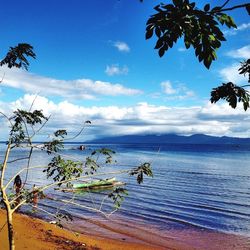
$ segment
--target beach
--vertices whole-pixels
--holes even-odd
[[[86,233],[86,234],[79,233],[67,230],[54,225],[42,220],[23,214],[15,213],[14,218],[15,242],[17,250],[29,249],[36,250],[82,250],[86,249],[95,250],[99,249],[110,250],[121,250],[125,249],[134,250],[161,250],[165,249],[186,250],[199,250],[204,249],[219,250],[223,249],[232,250],[246,250],[250,248],[249,238],[239,236],[235,235],[212,232],[181,231],[169,232],[165,239],[161,244],[163,246],[158,246],[159,242],[154,242],[153,236],[150,244],[149,241],[142,241],[143,236],[139,237],[137,236],[144,233],[140,231],[134,239],[129,238],[117,239],[106,238]],[[7,226],[5,225],[0,233],[0,242],[1,250],[8,250]],[[2,227],[6,219],[4,210],[0,210],[0,222]],[[141,244],[139,242],[141,238]]]
[[[126,242],[122,242],[117,240],[112,240],[107,238],[103,238],[87,235],[80,234],[63,229],[49,223],[36,218],[33,218],[23,214],[14,213],[14,219],[15,241],[17,250],[29,249],[36,250],[50,250],[63,249],[67,250],[86,249],[108,249],[106,250],[132,249],[136,250],[143,249],[147,250],[160,249],[164,249],[144,244]],[[0,244],[1,250],[8,250],[7,226],[6,224],[0,233]],[[1,228],[6,220],[5,213],[3,210],[0,210],[0,222]]]

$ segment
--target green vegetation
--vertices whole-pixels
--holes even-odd
[[[141,183],[144,175],[152,176],[151,166],[147,162],[141,172],[141,166],[132,169],[127,167],[124,171],[105,171],[105,165],[113,163],[113,156],[115,152],[106,148],[99,149],[94,151],[88,156],[84,162],[82,160],[69,158],[67,155],[63,155],[64,141],[69,140],[71,141],[81,134],[86,125],[92,122],[86,121],[78,133],[70,139],[66,130],[62,129],[57,130],[50,136],[51,140],[40,144],[33,143],[36,137],[46,125],[49,119],[43,114],[42,110],[33,110],[34,100],[29,110],[23,110],[19,109],[9,115],[1,113],[9,123],[9,138],[6,143],[7,147],[4,158],[0,171],[0,186],[1,204],[6,211],[9,242],[9,249],[15,250],[13,219],[13,213],[17,211],[22,205],[27,205],[37,210],[41,209],[37,205],[37,200],[46,198],[45,190],[52,188],[62,192],[66,188],[71,188],[76,181],[87,181],[94,176],[100,178],[104,176],[114,176],[122,174],[135,175],[137,176],[138,183]],[[82,208],[101,213],[105,216],[109,216],[119,208],[124,198],[128,193],[125,188],[117,187],[110,191],[103,199],[98,209],[96,206],[91,207],[91,200],[89,206],[84,205],[74,200],[75,194],[72,194],[72,198],[67,200],[56,200],[65,204],[75,205]],[[29,64],[27,57],[36,58],[32,46],[25,44],[19,44],[17,47],[11,48],[7,55],[0,63],[1,66],[7,64],[9,68],[15,67],[28,69]],[[47,166],[31,166],[31,161],[34,150],[40,150],[54,156]],[[34,171],[39,176],[42,172],[46,173],[47,179],[52,181],[45,185],[30,187],[27,176],[30,171]],[[59,208],[54,215],[42,209],[40,210],[52,216],[58,226],[62,226],[62,220],[68,220],[72,219],[71,215],[67,212],[62,213]],[[13,166],[12,164],[20,161],[26,161],[26,165],[14,174],[6,181],[6,172]],[[114,203],[114,209],[109,213],[102,211],[103,204],[107,197]],[[10,155],[16,148],[25,148],[26,150],[21,157],[17,156],[10,159]],[[26,173],[26,177],[23,183],[20,178],[22,173]],[[12,192],[10,186],[14,184],[14,192]]]
[[[225,13],[237,9],[245,9],[250,15],[250,4],[248,3],[227,7],[231,0],[224,1],[226,2],[220,6],[211,7],[208,2],[202,9],[198,9],[196,2],[192,2],[188,0],[173,0],[172,3],[161,3],[155,6],[156,13],[149,17],[146,26],[146,39],[151,39],[155,34],[156,42],[154,49],[158,50],[159,57],[162,57],[177,41],[179,39],[183,38],[186,49],[193,47],[198,60],[204,64],[207,69],[209,69],[212,62],[217,59],[217,51],[221,46],[221,42],[227,41],[221,28],[224,24],[229,28],[237,28],[237,25],[231,16]],[[249,92],[244,88],[250,85],[238,86],[230,81],[212,90],[211,95],[211,102],[214,103],[221,99],[226,100],[232,108],[236,108],[238,102],[242,102],[245,111],[249,108]],[[249,59],[241,63],[239,70],[239,74],[248,75],[248,84],[250,81],[250,59]]]

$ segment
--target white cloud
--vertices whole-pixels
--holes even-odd
[[[84,135],[78,139],[83,140],[100,136],[121,135],[140,133],[173,133],[189,135],[199,133],[221,136],[225,135],[229,136],[250,137],[250,126],[249,111],[245,112],[240,105],[237,109],[233,109],[226,103],[221,102],[216,105],[208,103],[203,106],[183,107],[174,107],[151,105],[145,102],[136,104],[135,106],[125,107],[112,106],[98,107],[94,106],[90,107],[75,105],[67,101],[56,103],[42,96],[38,96],[35,101],[33,109],[42,109],[47,117],[50,113],[52,115],[50,120],[45,128],[44,133],[47,134],[55,130],[64,128],[71,132],[76,132],[86,120],[91,120],[92,124],[86,131]],[[36,96],[27,94],[25,96],[11,103],[0,103],[0,110],[8,115],[12,109],[23,108],[28,109]],[[1,128],[0,135],[2,139],[7,136],[7,125],[0,116],[0,124]]]
[[[168,81],[165,81],[160,84],[162,89],[163,93],[167,95],[166,99],[167,98],[169,100],[181,100],[191,98],[193,98],[195,95],[194,91],[189,90],[184,84],[178,84],[175,88],[173,87],[171,82],[167,80]]]
[[[250,29],[250,23],[244,23],[240,25],[236,28],[238,29],[226,30],[222,32],[227,36],[229,36],[236,35],[239,31],[243,31],[249,29]]]
[[[250,57],[250,45],[248,45],[236,50],[232,50],[227,53],[227,55],[233,58],[245,59],[249,59]]]
[[[239,74],[238,70],[240,65],[238,64],[240,63],[235,63],[231,65],[220,70],[219,73],[220,76],[222,80],[228,82],[232,82],[238,84],[243,82],[247,80],[246,79],[242,74]]]
[[[0,67],[0,75],[5,74],[4,80],[0,85],[4,86],[20,89],[30,93],[40,93],[44,95],[59,96],[74,98],[87,99],[94,99],[98,96],[102,95],[107,96],[112,96],[125,95],[129,96],[139,94],[143,91],[136,89],[128,88],[120,84],[93,80],[89,79],[63,80],[54,79],[54,78],[45,77],[34,74],[18,69],[9,69],[5,67]]]
[[[127,43],[120,41],[118,41],[114,43],[114,45],[119,51],[124,52],[129,52],[130,50],[130,48]]]
[[[161,83],[161,85],[162,89],[165,94],[170,95],[175,94],[177,92],[172,86],[171,82],[169,81],[165,81]]]
[[[117,75],[126,75],[128,72],[129,71],[127,66],[119,67],[119,65],[110,65],[112,66],[107,65],[105,72],[106,74],[110,76]]]

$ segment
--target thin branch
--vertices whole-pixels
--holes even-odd
[[[30,166],[31,156],[32,156],[33,148],[30,148],[30,150],[28,158],[27,169],[25,178],[21,191],[23,189],[26,184],[28,177],[29,170]]]
[[[239,86],[242,88],[246,87],[250,87],[250,84],[246,84],[248,85]]]
[[[115,209],[107,215],[107,219],[108,218],[119,209],[117,208]]]
[[[218,13],[226,11],[229,11],[240,8],[245,8],[250,5],[248,2],[247,4],[243,4],[234,6],[229,8],[221,9],[214,11],[208,12],[211,13]]]
[[[22,145],[18,146],[21,148],[25,148],[30,147],[41,150],[42,151],[46,151],[51,153],[55,155],[59,155],[64,157],[68,157],[66,158],[71,159],[77,161],[82,161],[82,159],[70,156],[71,155],[63,154],[49,150],[41,148],[42,145],[43,147],[43,144],[38,144],[36,145],[32,144],[34,145],[30,145],[20,146]]]
[[[16,162],[22,160],[27,160],[28,159],[28,155],[27,157],[18,158],[7,162],[8,164]]]
[[[104,202],[108,197],[109,196],[105,195],[104,198],[103,198],[99,208],[99,210],[101,210]]]
[[[58,141],[65,141],[74,140],[76,138],[82,133],[86,126],[86,121],[78,133],[72,137],[69,138],[65,138]]]
[[[8,159],[11,148],[11,144],[9,142],[6,150],[5,155],[5,156],[2,168],[0,182],[0,188],[3,194],[5,192],[4,181],[5,169],[6,171],[7,163]]]
[[[83,208],[93,211],[103,214],[106,218],[108,218],[114,213],[118,210],[117,208],[110,212],[111,213],[106,213],[104,212],[100,209],[95,208],[86,206],[84,205],[78,204],[80,203],[73,202],[70,200],[56,199],[56,201],[59,201],[64,202],[68,204],[70,204],[81,207],[82,208]]]
[[[11,126],[13,126],[13,125],[9,117],[4,114],[4,113],[0,111],[1,116],[2,115],[7,119]]]
[[[27,199],[25,199],[18,204],[12,209],[12,213],[14,213],[16,210],[27,202]]]
[[[74,193],[73,192],[72,198],[69,200],[72,201],[75,199],[76,194]],[[67,204],[65,204],[61,207],[58,207],[57,211],[61,210],[63,207],[67,206]],[[54,198],[53,200],[55,200]]]
[[[40,132],[41,129],[45,126],[49,119],[50,119],[51,115],[49,115],[49,116],[46,120],[41,126],[38,130],[34,131],[36,130],[33,130],[33,135],[29,138],[31,139]]]
[[[62,200],[64,199],[60,200],[59,199],[56,201],[60,201],[65,203],[70,204],[81,207],[82,208],[83,208],[93,211],[103,214],[104,216],[108,218],[108,214],[107,214],[104,212],[95,208],[86,206],[72,201],[66,200]]]
[[[55,218],[55,214],[53,214],[44,209],[43,209],[39,207],[37,207],[31,204],[27,204],[29,207],[29,205],[36,209],[46,213],[47,214]]]
[[[6,221],[1,228],[0,231],[1,232],[7,223],[7,221]]]
[[[74,136],[70,138],[65,138],[64,141],[67,140],[73,140],[79,136],[82,132],[84,129],[86,124],[85,122],[83,126],[78,133]]]
[[[60,153],[45,149],[41,148],[42,147],[39,147],[43,145],[41,144],[36,145],[38,146],[32,145],[32,147],[38,149],[42,151],[46,151],[58,156],[62,156],[67,158],[70,159],[77,161],[82,161],[82,159],[75,157],[73,157],[69,155]],[[28,145],[27,147],[29,147]]]
[[[38,92],[35,96],[29,109],[29,112],[31,112],[33,106],[38,96],[38,94],[41,92]]]
[[[5,73],[4,71],[1,81],[0,79],[0,83],[2,83],[4,79],[5,75]]]
[[[221,7],[221,9],[225,7],[229,2],[231,0],[227,0]]]

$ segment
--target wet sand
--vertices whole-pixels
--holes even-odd
[[[88,227],[94,235],[99,237],[103,236],[106,238],[124,240],[127,242],[147,244],[154,246],[154,249],[161,248],[161,249],[196,250],[250,250],[250,237],[239,235],[219,232],[193,227],[178,228],[173,228],[166,230],[160,230],[159,228],[153,227],[148,224],[142,223],[139,224],[123,220],[120,216],[113,220],[101,220],[89,219],[75,220],[71,228],[75,228],[76,231],[84,233]]]
[[[136,250],[143,249],[148,250],[159,249],[159,250],[164,248],[159,248],[145,244],[132,243],[109,239],[100,238],[95,236],[79,234],[65,230],[36,218],[32,218],[26,215],[16,213],[14,216],[14,224],[16,247],[17,250],[25,250],[23,249],[32,250],[78,250],[89,249],[98,250],[96,249],[119,250],[132,249]],[[7,226],[5,225],[0,234],[0,250],[8,250]],[[0,209],[0,227],[1,229],[6,220],[4,211]]]
[[[136,250],[159,250],[164,249],[187,250],[191,249],[204,250],[245,250],[250,249],[250,240],[246,237],[229,234],[196,230],[170,230],[167,232],[158,231],[154,229],[144,228],[128,225],[120,229],[108,224],[96,224],[96,227],[104,227],[112,233],[104,235],[100,232],[95,232],[89,228],[87,223],[83,221],[84,227],[79,226],[74,227],[79,233],[75,233],[48,223],[39,219],[30,217],[26,215],[15,213],[14,220],[16,247],[17,250],[29,249],[36,250],[71,250],[94,249],[117,250],[121,249]],[[0,232],[0,250],[8,250],[7,225]],[[0,229],[6,220],[4,211],[0,209]]]

